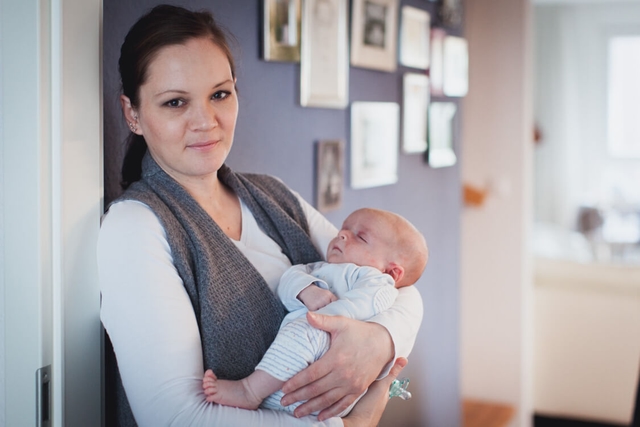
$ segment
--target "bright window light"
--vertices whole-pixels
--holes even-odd
[[[640,158],[640,35],[635,36],[616,36],[609,39],[608,84],[608,147],[610,155],[617,158]]]

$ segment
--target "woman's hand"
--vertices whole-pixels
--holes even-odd
[[[389,391],[391,384],[397,377],[407,363],[407,359],[398,357],[388,376],[373,383],[363,398],[355,405],[353,409],[347,417],[343,418],[344,427],[365,427],[376,426],[379,422],[389,400]]]
[[[322,421],[340,413],[356,400],[379,375],[382,370],[392,359],[395,353],[393,342],[387,330],[379,324],[359,321],[340,316],[326,316],[314,313],[307,313],[307,319],[312,326],[325,331],[332,335],[330,348],[324,356],[286,382],[282,389],[285,394],[281,402],[285,406],[300,401],[308,400],[294,411],[294,416],[300,417],[319,411],[318,419]]]

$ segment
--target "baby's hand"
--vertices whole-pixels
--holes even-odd
[[[298,295],[298,299],[311,311],[317,310],[327,305],[332,302],[337,301],[337,298],[330,290],[324,289],[312,284],[301,291]]]

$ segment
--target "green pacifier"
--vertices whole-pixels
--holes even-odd
[[[408,400],[412,397],[411,393],[407,390],[409,383],[409,378],[405,378],[400,380],[397,379],[393,381],[390,387],[389,394],[390,399],[394,397],[399,397],[404,400]]]

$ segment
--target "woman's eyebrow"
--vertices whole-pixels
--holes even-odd
[[[234,83],[232,79],[228,79],[226,80],[221,82],[214,86],[212,87],[217,88],[224,85],[228,83]]]
[[[183,90],[177,89],[169,89],[155,94],[154,97],[159,97],[170,93],[173,94],[187,94],[188,92]]]
[[[169,93],[174,94],[188,94],[188,91],[180,89],[168,89],[157,93],[153,96],[158,97],[159,97]],[[229,83],[233,83],[233,80],[229,79],[227,79],[213,86],[212,88],[215,89],[219,88],[219,87]]]

